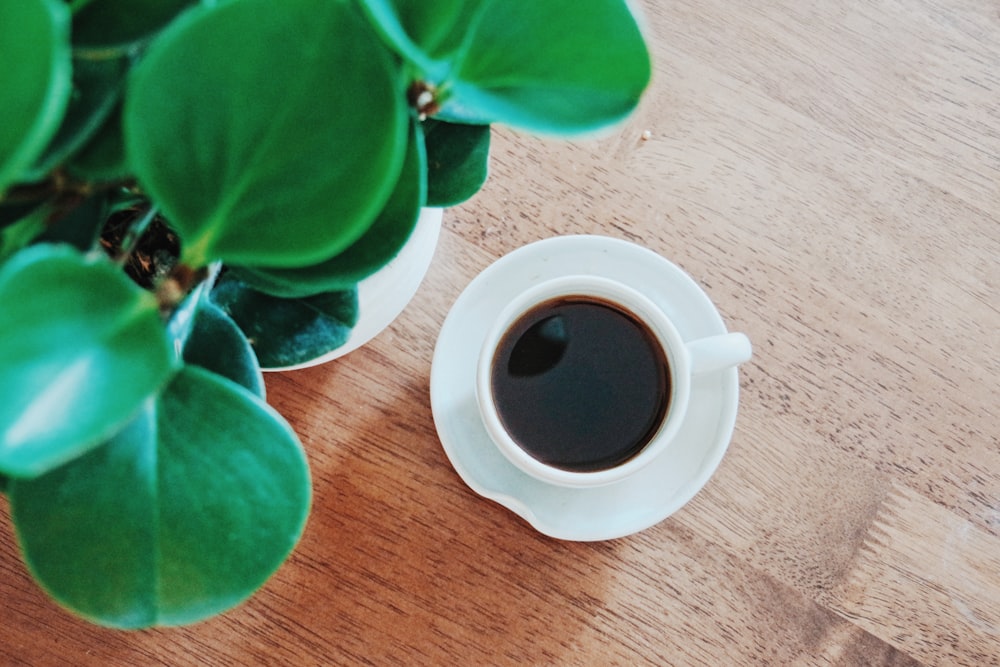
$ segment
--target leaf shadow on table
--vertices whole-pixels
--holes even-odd
[[[392,423],[398,408],[384,405],[386,412],[376,432],[355,432],[356,439],[337,455],[319,454],[314,470],[316,494],[312,519],[305,538],[285,574],[296,579],[294,603],[314,610],[308,630],[317,656],[334,645],[343,659],[359,657],[377,662],[451,653],[463,662],[560,662],[569,653],[580,649],[580,636],[587,627],[600,624],[610,569],[616,561],[616,543],[569,543],[541,536],[515,514],[470,492],[448,463],[429,419],[418,424]],[[403,400],[421,400],[414,394]]]
[[[609,567],[616,561],[616,543],[568,543],[541,536],[510,512],[471,493],[447,463],[429,417],[415,426],[398,417],[402,401],[423,400],[412,386],[387,404],[375,402],[347,420],[350,442],[321,433],[327,422],[321,419],[301,429],[314,479],[313,509],[302,542],[273,578],[244,604],[220,616],[189,627],[123,632],[93,626],[59,608],[30,580],[12,543],[5,542],[0,552],[5,623],[13,642],[0,655],[16,664],[48,664],[57,656],[73,655],[77,665],[320,664],[411,662],[451,655],[458,661],[497,664],[565,662],[567,654],[586,649],[577,642],[586,627],[614,622],[602,616]],[[351,428],[355,419],[378,428]]]

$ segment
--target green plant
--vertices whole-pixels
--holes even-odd
[[[406,241],[422,206],[451,206],[473,195],[484,183],[492,122],[546,134],[576,135],[620,121],[633,109],[649,79],[649,57],[635,20],[622,0],[40,0],[0,0],[0,91],[0,323],[0,489],[7,494],[21,550],[34,577],[60,604],[97,623],[126,628],[189,623],[221,612],[251,595],[287,557],[305,525],[311,494],[306,458],[292,428],[265,402],[258,358],[293,361],[340,345],[357,317],[356,284],[388,262]]]

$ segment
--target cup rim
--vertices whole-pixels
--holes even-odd
[[[554,277],[519,293],[506,304],[491,325],[481,346],[476,369],[476,398],[481,418],[490,438],[508,461],[525,473],[540,480],[565,487],[589,487],[610,484],[630,476],[660,455],[675,437],[687,412],[691,380],[690,360],[682,337],[663,310],[638,290],[612,279],[584,274]],[[620,465],[596,471],[572,471],[555,467],[536,459],[518,445],[503,427],[492,399],[492,366],[498,343],[512,324],[531,308],[550,299],[571,296],[598,298],[620,306],[640,319],[651,331],[666,355],[671,382],[667,412],[654,435],[643,449]]]

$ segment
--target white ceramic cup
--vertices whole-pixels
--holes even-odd
[[[667,448],[680,429],[689,406],[692,377],[698,374],[717,372],[749,360],[752,348],[749,340],[743,333],[728,333],[685,342],[664,311],[640,292],[619,282],[598,276],[570,275],[542,282],[517,295],[503,309],[485,337],[478,359],[476,383],[477,402],[486,431],[504,456],[515,466],[530,476],[555,485],[567,487],[588,487],[605,485],[623,480],[651,462]],[[504,428],[493,398],[492,374],[496,350],[506,332],[523,315],[535,306],[553,299],[574,296],[594,298],[614,304],[637,317],[653,333],[667,360],[670,386],[667,411],[652,439],[635,455],[616,466],[594,471],[572,471],[546,464],[525,451]]]

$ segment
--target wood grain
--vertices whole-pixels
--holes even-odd
[[[121,634],[88,626],[55,607],[31,581],[17,555],[5,501],[0,502],[0,665],[638,664],[665,665],[1000,665],[1000,29],[997,0],[640,1],[656,63],[654,82],[636,115],[612,133],[567,145],[499,128],[495,134],[491,177],[480,196],[447,212],[435,263],[413,303],[391,328],[348,358],[322,367],[267,377],[270,400],[292,422],[308,449],[315,485],[314,509],[300,548],[259,594],[227,615],[189,628]],[[437,440],[428,395],[431,359],[438,330],[455,298],[475,275],[501,255],[533,240],[570,233],[598,233],[639,242],[676,262],[707,289],[732,330],[746,331],[755,344],[755,359],[741,369],[741,410],[730,451],[708,486],[673,517],[638,535],[603,543],[563,543],[539,535],[512,513],[471,493],[450,467]]]
[[[873,628],[871,618],[879,618],[880,632],[887,634],[891,643],[909,645],[913,654],[933,664],[949,664],[962,660],[984,665],[995,660],[1000,637],[1000,538],[976,527],[911,489],[902,487],[894,488],[884,503],[855,559],[849,577],[831,597],[831,606],[861,627]]]

